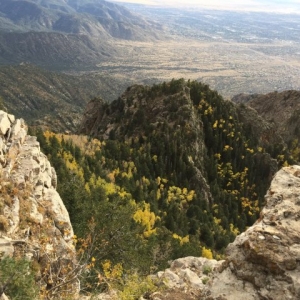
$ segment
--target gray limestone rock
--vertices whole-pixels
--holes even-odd
[[[1,198],[4,194],[7,199],[0,199],[3,206],[2,225],[0,229],[0,252],[5,255],[13,255],[16,250],[20,252],[20,246],[25,257],[39,263],[41,272],[47,273],[49,265],[57,266],[61,263],[69,266],[76,265],[76,255],[73,243],[73,231],[68,212],[56,190],[57,176],[46,156],[40,150],[40,146],[35,137],[27,136],[27,127],[22,119],[17,119],[0,110],[0,185],[2,189],[11,191],[6,195],[2,191]],[[78,291],[78,279],[70,289],[75,295]],[[47,281],[39,283],[42,287]]]

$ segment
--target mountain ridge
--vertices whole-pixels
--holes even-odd
[[[112,101],[118,97],[118,91],[113,88],[117,85],[126,88],[126,84],[120,79],[111,78],[107,75],[95,74],[87,74],[74,75],[52,72],[27,64],[15,66],[4,66],[0,67],[0,78],[2,86],[0,93],[0,97],[7,110],[18,117],[23,117],[30,126],[37,126],[63,132],[67,130],[75,132],[81,120],[83,109],[90,99],[98,95],[100,95],[108,101]]]
[[[215,91],[210,90],[207,85],[197,82],[186,81],[182,79],[149,87],[136,85],[127,89],[121,97],[109,104],[104,102],[100,99],[93,99],[87,107],[78,133],[98,138],[111,143],[140,144],[144,147],[148,144],[149,157],[160,157],[161,168],[147,166],[158,176],[163,177],[172,174],[168,180],[177,184],[183,184],[194,190],[199,197],[211,205],[215,204],[221,207],[220,201],[234,206],[233,202],[234,194],[242,188],[235,174],[241,174],[246,171],[248,178],[248,185],[253,186],[255,190],[255,205],[262,205],[264,191],[277,170],[279,164],[283,164],[285,160],[292,161],[285,150],[285,144],[282,140],[264,120],[259,116],[255,110],[226,101]],[[272,150],[274,145],[278,146],[280,153],[285,153],[281,158],[281,162],[277,161],[276,153]],[[252,207],[246,221],[249,225],[257,210]],[[251,191],[241,200],[251,197]],[[241,225],[241,220],[235,220]],[[256,166],[261,165],[260,171]],[[256,202],[259,194],[261,198]],[[216,191],[222,186],[221,191]]]
[[[38,1],[2,0],[0,4],[0,26],[1,30],[0,41],[1,64],[15,64],[23,62],[28,62],[54,69],[71,69],[93,67],[101,60],[112,55],[117,55],[113,44],[114,39],[149,41],[159,39],[162,34],[160,25],[133,14],[128,10],[119,5],[104,1],[77,1],[76,3],[63,1]]]
[[[168,283],[175,283],[175,290],[158,291],[155,297],[168,297],[169,291],[174,298],[179,287],[178,298],[186,290],[191,299],[202,292],[209,297],[220,297],[220,286],[227,297],[232,296],[232,287],[237,296],[245,295],[251,291],[252,295],[274,295],[279,284],[285,290],[294,278],[280,277],[276,272],[283,271],[290,277],[296,269],[295,260],[284,256],[284,248],[281,244],[279,260],[269,260],[278,249],[277,240],[296,242],[294,230],[288,238],[281,233],[287,222],[294,222],[298,217],[298,208],[291,206],[287,196],[294,196],[299,179],[299,166],[286,168],[277,173],[281,166],[295,162],[283,143],[281,148],[272,149],[277,142],[273,129],[255,110],[243,104],[238,105],[226,100],[203,83],[180,79],[151,86],[132,85],[115,101],[107,103],[97,97],[88,104],[80,130],[88,136],[80,136],[36,130],[40,147],[56,169],[57,179],[47,173],[42,179],[38,179],[36,164],[42,161],[35,138],[28,138],[23,147],[33,145],[35,153],[30,161],[35,171],[19,167],[15,156],[20,149],[20,144],[16,142],[10,151],[13,161],[3,157],[4,176],[9,171],[21,188],[31,174],[36,182],[35,196],[40,199],[51,184],[58,190],[68,211],[78,241],[93,237],[91,250],[81,252],[89,255],[85,266],[89,269],[88,278],[83,279],[81,287],[90,292],[101,292],[113,286],[120,290],[115,292],[123,299],[132,283],[141,282],[137,276],[155,273],[166,268],[169,260],[176,260],[160,278],[168,278]],[[261,278],[267,273],[275,287],[265,289],[255,281],[252,262],[257,260],[261,263],[256,275]],[[10,138],[13,116],[4,113],[0,125],[4,139]],[[190,255],[223,258],[226,246],[235,240],[229,247],[231,253],[225,262],[206,262],[205,258],[189,259]],[[155,287],[148,282],[148,298]],[[22,154],[18,159],[27,163],[28,156]],[[211,285],[214,278],[225,285]],[[35,212],[33,224],[42,217]],[[24,123],[19,122],[17,127],[23,132]],[[7,223],[2,220],[2,229],[7,230]],[[46,290],[52,291],[52,282],[48,283]],[[233,252],[241,248],[245,249],[242,254]],[[19,175],[24,171],[29,173],[28,177]],[[279,193],[284,195],[285,201],[280,201]],[[276,179],[270,187],[270,183],[274,174]],[[54,222],[55,227],[61,228],[59,222]],[[268,251],[265,257],[262,252],[266,247]],[[187,283],[188,288],[179,285],[183,282]],[[275,191],[278,186],[286,191]],[[138,273],[132,277],[133,268]],[[269,187],[268,197],[264,197]],[[292,251],[293,257],[299,255]],[[126,279],[119,281],[121,275]],[[179,257],[188,257],[177,261]],[[42,171],[50,169],[41,167]],[[274,215],[276,207],[278,214]]]
[[[26,126],[23,120],[16,120],[13,115],[0,111],[0,132],[2,144],[1,163],[1,208],[3,212],[0,219],[0,252],[6,255],[0,261],[0,275],[3,271],[2,266],[8,261],[18,267],[17,272],[22,272],[27,285],[18,285],[17,289],[22,289],[24,299],[28,300],[40,293],[41,298],[52,296],[57,297],[78,297],[80,269],[75,257],[73,244],[75,239],[68,214],[55,189],[58,183],[56,173],[45,156],[40,150],[40,146],[35,137],[27,135]],[[148,281],[148,288],[139,290],[140,299],[202,299],[240,299],[241,296],[256,300],[262,297],[270,297],[275,300],[289,299],[298,297],[300,292],[298,276],[299,238],[297,222],[299,217],[299,202],[298,198],[300,166],[283,167],[274,177],[266,195],[266,202],[256,223],[241,234],[227,247],[227,256],[218,261],[201,257],[185,257],[173,260],[168,268],[152,275],[152,280],[161,287],[150,286]],[[115,299],[116,295],[126,298],[126,285],[123,291],[115,290],[113,297],[104,293],[99,295],[100,299]],[[35,268],[20,269],[18,263],[22,262],[21,252]],[[86,265],[81,267],[91,271],[97,258],[89,256]],[[18,282],[13,279],[12,284],[5,292],[13,297],[13,289]],[[9,275],[15,269],[4,268],[4,274]],[[104,274],[108,280],[115,280],[109,276],[117,276],[110,273]],[[74,149],[74,157],[82,157],[81,153]],[[140,283],[140,277],[133,277],[135,285]],[[40,224],[44,224],[47,229],[41,233]],[[107,147],[98,141],[93,146]],[[61,137],[66,149],[68,142]],[[90,299],[90,297],[79,295],[83,299]],[[37,286],[34,290],[27,284]],[[73,160],[72,156],[61,156]],[[57,274],[57,268],[64,271]],[[174,240],[181,238],[175,235]],[[136,90],[132,88],[128,92]],[[56,152],[54,148],[49,150]],[[6,183],[11,182],[12,186]],[[103,283],[98,281],[98,285]]]

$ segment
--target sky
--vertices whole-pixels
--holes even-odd
[[[112,0],[110,1],[117,2],[138,3],[143,4],[163,6],[186,7],[197,7],[204,8],[221,9],[238,10],[261,11],[277,11],[290,13],[295,12],[300,12],[300,0],[236,0],[163,0],[165,1],[157,0]]]

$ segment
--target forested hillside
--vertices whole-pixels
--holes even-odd
[[[75,131],[81,120],[84,108],[91,98],[101,95],[108,101],[116,99],[120,92],[116,86],[126,88],[128,83],[112,78],[107,75],[95,74],[82,74],[72,75],[47,71],[29,64],[24,64],[16,66],[0,66],[0,79],[1,83],[0,96],[7,111],[23,119],[31,126],[40,126],[44,128],[51,128],[57,132],[63,132],[66,130]]]
[[[101,289],[105,288],[110,280],[120,279],[122,274],[132,274],[133,270],[141,274],[149,274],[166,267],[168,260],[190,255],[220,258],[226,245],[256,220],[264,201],[264,196],[274,173],[283,165],[295,163],[284,144],[272,144],[274,137],[267,136],[268,130],[258,124],[246,122],[248,108],[243,105],[237,106],[227,101],[206,85],[181,79],[152,86],[132,86],[117,100],[109,104],[95,98],[87,108],[80,131],[89,136],[55,134],[51,132],[35,131],[43,149],[56,169],[58,177],[58,190],[68,210],[78,240],[89,236],[94,252],[93,270],[84,286],[88,289],[97,286]]]

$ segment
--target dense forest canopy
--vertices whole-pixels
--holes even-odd
[[[86,282],[86,289],[94,287],[97,271],[112,277],[117,277],[135,270],[141,274],[150,274],[167,266],[168,260],[190,255],[220,258],[227,244],[256,220],[264,203],[264,196],[272,175],[281,165],[296,162],[282,145],[269,145],[267,150],[261,146],[259,137],[252,134],[251,127],[240,122],[235,104],[223,100],[221,96],[202,83],[180,79],[150,87],[137,86],[139,94],[133,94],[135,89],[127,89],[131,93],[129,98],[120,98],[110,104],[103,103],[106,114],[112,116],[115,122],[114,128],[105,139],[89,137],[81,135],[67,135],[50,132],[35,131],[42,148],[54,166],[58,176],[58,190],[69,212],[74,231],[79,240],[93,233],[95,278]],[[156,118],[164,111],[167,115],[164,121],[148,123],[149,105],[160,107],[155,114]],[[106,282],[96,283],[102,289],[108,286]],[[97,128],[101,131],[101,122]]]

